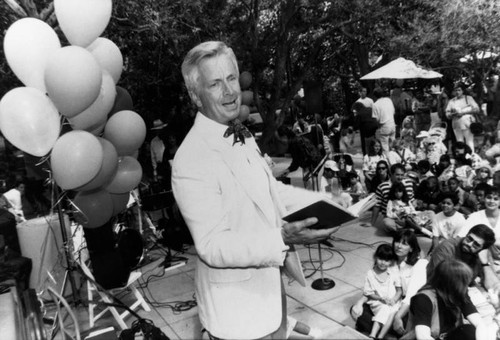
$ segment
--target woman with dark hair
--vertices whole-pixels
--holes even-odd
[[[468,296],[468,287],[473,275],[471,269],[463,262],[456,260],[445,260],[436,267],[435,273],[428,282],[411,300],[408,327],[409,331],[401,339],[415,339],[419,340],[438,339],[484,339],[486,327],[480,315]],[[464,326],[462,315],[471,323]]]
[[[421,258],[421,249],[415,234],[412,229],[402,229],[397,232],[393,238],[392,246],[396,259],[396,264],[401,280],[401,286],[403,293],[403,299],[402,304],[406,303],[408,307],[411,298],[417,291],[410,286],[410,282],[419,282],[418,273],[425,272],[425,267],[428,261]],[[357,320],[356,325],[356,329],[363,332],[370,332],[372,325],[372,320],[373,314],[366,302],[369,300],[364,295],[351,309],[351,315]],[[407,314],[408,308],[402,312],[400,308],[394,316],[393,327],[397,332],[396,325],[403,324],[403,320]],[[422,282],[418,287],[422,286],[424,282]]]
[[[445,111],[447,118],[452,119],[452,126],[457,142],[464,142],[474,151],[474,136],[470,129],[470,126],[473,121],[474,114],[480,113],[479,107],[473,97],[466,95],[466,90],[467,86],[463,83],[458,83],[454,89],[456,96],[449,101]]]
[[[377,187],[381,182],[389,179],[389,168],[388,163],[385,156],[382,152],[381,142],[375,139],[371,141],[368,154],[364,156],[363,161],[363,165],[362,169],[365,179],[365,185],[368,192],[375,192]],[[386,169],[382,178],[378,179],[376,178],[380,175],[377,170],[382,161],[384,165],[380,167],[385,167]]]

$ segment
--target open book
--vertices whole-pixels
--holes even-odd
[[[325,199],[318,201],[296,211],[284,217],[283,220],[290,222],[303,220],[310,217],[315,217],[319,219],[318,223],[309,227],[315,229],[319,229],[337,226],[358,218],[360,214],[373,206],[375,201],[374,192],[348,208],[345,208],[335,202]]]

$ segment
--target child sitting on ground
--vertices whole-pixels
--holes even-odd
[[[391,327],[394,316],[400,305],[400,299],[402,295],[401,280],[398,272],[394,265],[396,259],[392,247],[388,244],[382,244],[377,249],[374,255],[374,264],[373,269],[369,270],[366,277],[364,286],[363,293],[368,299],[368,303],[374,315],[373,320],[374,322],[369,337],[383,339]]]
[[[454,191],[440,194],[440,202],[442,211],[436,214],[434,217],[432,225],[432,232],[433,236],[431,248],[429,249],[429,253],[438,245],[441,240],[446,239],[452,239],[456,237],[463,226],[465,225],[466,221],[464,215],[457,211],[456,207],[459,201],[458,197]]]
[[[403,183],[393,183],[389,192],[389,200],[387,205],[386,216],[384,220],[385,225],[392,230],[397,230],[403,228],[411,228],[418,232],[430,237],[432,236],[431,232],[425,228],[430,224],[430,219],[428,222],[422,219],[427,216],[427,212],[417,212],[412,204],[409,202],[406,190]]]
[[[350,186],[348,190],[349,193],[353,199],[353,203],[355,203],[366,196],[366,192],[361,183],[358,174],[354,172],[350,172],[346,175],[348,176]]]

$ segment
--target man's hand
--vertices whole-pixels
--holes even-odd
[[[303,220],[284,224],[281,231],[283,240],[285,244],[305,244],[316,243],[321,241],[327,238],[340,227],[339,226],[326,229],[317,229],[319,230],[308,228],[317,223],[318,219],[314,217]]]

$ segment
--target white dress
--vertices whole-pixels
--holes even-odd
[[[383,278],[375,274],[374,270],[370,269],[367,273],[363,292],[365,296],[376,294],[385,299],[392,299],[396,294],[396,287],[401,287],[401,280],[397,266],[392,266],[387,271],[388,275]],[[371,309],[374,314],[373,321],[385,324],[388,320],[392,313],[396,312],[399,308],[401,302],[399,301],[391,306],[377,300],[369,300],[368,303],[370,305]]]

